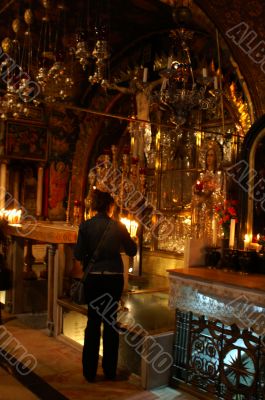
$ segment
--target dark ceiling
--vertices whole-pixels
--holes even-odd
[[[63,0],[59,1],[43,0],[3,0],[0,7],[0,44],[4,38],[9,37],[12,41],[16,37],[20,43],[21,53],[27,46],[27,39],[24,34],[29,28],[32,36],[33,64],[40,61],[41,47],[50,40],[52,44],[57,49],[51,48],[54,53],[62,52],[65,60],[73,60],[70,50],[76,47],[76,35],[80,32],[86,32],[88,42],[92,51],[97,37],[103,37],[107,39],[109,47],[108,75],[112,70],[132,68],[136,65],[151,64],[153,60],[153,48],[157,38],[153,33],[169,30],[174,24],[171,13],[172,8],[158,0]],[[77,85],[83,87],[82,91],[87,91],[89,84],[86,77],[92,72],[88,69],[84,74],[80,65],[74,65]],[[24,14],[30,7],[33,17],[30,26],[25,23]],[[20,28],[16,36],[12,28],[12,23],[15,18],[20,18]],[[44,32],[47,26],[43,19],[48,16],[50,33],[45,36]],[[151,47],[149,38],[153,38],[153,43]],[[16,60],[19,65],[22,63]],[[25,65],[21,65],[24,70]]]
[[[40,36],[41,21],[45,14],[45,8],[43,4],[49,4],[47,11],[50,19],[54,24],[53,29],[55,35],[57,30],[62,34],[67,37],[67,45],[74,42],[76,33],[80,30],[85,30],[89,29],[89,36],[94,34],[93,29],[95,25],[100,29],[103,25],[107,31],[106,36],[110,43],[110,51],[112,56],[118,54],[128,47],[131,43],[144,36],[160,30],[169,29],[169,25],[173,23],[171,15],[171,7],[158,0],[80,0],[73,1],[69,0],[53,1],[47,0],[6,0],[1,1],[0,12],[0,34],[1,40],[6,36],[14,37],[14,33],[12,30],[12,21],[16,18],[20,18],[22,26],[19,36],[22,38],[25,30],[24,13],[26,9],[31,8],[33,15],[32,31],[34,36],[34,42],[36,47]],[[63,4],[64,10],[60,11]]]
[[[12,22],[15,18],[19,18],[21,22],[21,27],[17,35],[22,51],[25,40],[25,31],[29,28],[24,20],[25,9],[31,8],[33,15],[32,23],[30,29],[32,35],[33,65],[40,56],[40,48],[45,40],[49,41],[47,33],[45,39],[43,18],[47,15],[51,28],[50,34],[53,52],[57,53],[63,49],[64,60],[73,61],[72,49],[76,47],[76,36],[78,32],[86,32],[88,42],[92,51],[96,38],[103,37],[108,40],[110,57],[107,64],[107,79],[118,80],[128,72],[133,70],[135,66],[149,67],[149,80],[158,78],[153,72],[155,59],[168,56],[170,42],[168,36],[170,29],[177,27],[172,16],[173,7],[159,0],[60,0],[56,1],[46,0],[3,0],[0,7],[0,42],[7,36],[13,40],[15,36],[12,26]],[[216,58],[216,50],[213,26],[197,6],[191,3],[193,18],[192,24],[194,29],[201,32],[211,31],[212,37],[202,34],[195,36],[196,57],[194,58],[195,64],[199,58],[209,64],[212,58]],[[87,104],[86,98],[93,89],[87,78],[91,73],[91,64],[84,72],[76,59],[72,68],[75,75],[75,89],[74,100],[83,99],[80,105]],[[177,6],[181,5],[182,1],[178,0],[173,4]],[[34,68],[32,73],[34,79]]]

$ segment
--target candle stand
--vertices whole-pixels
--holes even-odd
[[[253,273],[265,274],[265,255],[252,250],[246,250],[232,249],[226,248],[224,251],[221,263],[221,268],[225,270],[229,270],[242,273],[242,274]]]
[[[221,257],[220,247],[214,246],[210,246],[205,248],[206,253],[205,254],[205,264],[206,266],[215,268],[220,267],[220,263]]]
[[[233,249],[226,248],[223,252],[222,263],[222,269],[226,270],[239,271],[240,269],[238,254],[238,251]]]

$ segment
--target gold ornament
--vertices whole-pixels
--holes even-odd
[[[3,39],[1,43],[2,48],[5,53],[10,53],[10,52],[12,48],[12,42],[10,38],[8,37],[7,37]]]
[[[29,25],[32,24],[33,20],[33,14],[31,9],[26,9],[25,13],[24,14],[24,18],[25,22]]]
[[[18,32],[20,29],[20,20],[17,18],[13,20],[12,24],[12,28],[15,33],[19,33]]]

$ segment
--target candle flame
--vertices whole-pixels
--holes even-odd
[[[137,230],[138,228],[138,224],[135,220],[123,217],[119,219],[126,227],[128,231],[129,232],[131,237],[136,237]]]
[[[21,218],[22,210],[14,209],[7,210],[3,208],[0,211],[0,220],[4,220],[8,222],[8,224],[18,224],[21,222]]]
[[[248,234],[245,234],[244,239],[247,243],[248,242],[250,241],[250,238]]]

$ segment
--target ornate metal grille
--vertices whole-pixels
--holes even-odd
[[[174,387],[181,381],[200,390],[205,393],[210,394],[219,400],[265,400],[265,345],[264,338],[247,329],[241,330],[235,325],[225,325],[220,322],[215,322],[208,320],[203,316],[197,317],[190,313],[186,313],[177,311],[175,340],[174,345],[174,362],[171,382]]]

